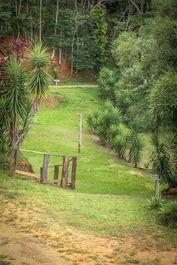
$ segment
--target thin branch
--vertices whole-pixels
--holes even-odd
[[[129,0],[132,4],[137,10],[140,14],[142,13],[138,6],[137,5],[133,0]]]

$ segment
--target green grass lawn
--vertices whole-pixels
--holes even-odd
[[[112,235],[119,236],[122,231],[128,231],[135,234],[139,231],[161,231],[162,235],[173,236],[173,231],[157,225],[155,219],[154,213],[147,208],[147,199],[153,195],[153,184],[151,178],[151,174],[147,171],[135,169],[130,165],[118,159],[115,153],[101,145],[97,136],[91,134],[87,127],[86,118],[88,114],[103,107],[99,98],[97,88],[67,88],[62,89],[52,89],[49,93],[64,95],[57,98],[59,106],[45,106],[41,107],[29,134],[24,143],[23,148],[26,149],[57,154],[62,154],[78,156],[77,179],[76,190],[63,190],[54,185],[42,185],[38,183],[31,183],[28,177],[25,181],[17,179],[11,179],[1,174],[2,190],[7,197],[13,199],[20,198],[20,203],[28,207],[36,206],[45,211],[46,215],[52,216],[53,220],[60,220],[61,225],[70,225],[84,229],[88,229],[97,233],[106,233]],[[36,173],[38,173],[41,166],[43,157],[37,154],[24,153],[31,163]],[[77,148],[79,125],[79,116],[82,112],[84,119],[83,144],[79,155],[77,152]],[[58,163],[57,158],[52,158],[51,163]],[[52,176],[53,173],[51,169],[48,175]]]

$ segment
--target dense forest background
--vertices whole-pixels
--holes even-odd
[[[1,35],[9,35],[15,38],[19,38],[31,41],[43,41],[50,47],[56,51],[59,55],[59,64],[62,57],[70,61],[71,65],[77,70],[84,69],[97,71],[103,64],[108,63],[111,53],[111,48],[112,41],[116,39],[121,32],[132,30],[137,32],[139,27],[143,22],[146,17],[153,16],[151,4],[151,0],[141,1],[121,1],[111,0],[107,1],[103,0],[58,0],[54,1],[48,0],[28,0],[4,1],[2,0],[0,4],[0,31]]]
[[[152,132],[155,151],[152,157],[152,165],[157,174],[171,186],[177,186],[177,139],[176,135],[177,113],[177,6],[176,0],[129,0],[125,1],[113,0],[108,1],[104,0],[24,0],[9,1],[2,0],[0,4],[0,21],[1,47],[0,51],[1,67],[5,63],[4,46],[9,37],[15,40],[14,47],[17,52],[29,42],[42,42],[52,50],[52,57],[57,59],[57,64],[61,65],[63,59],[69,62],[71,74],[83,69],[98,76],[101,97],[106,101],[104,113],[96,112],[88,118],[89,126],[95,130],[104,144],[110,144],[118,153],[119,157],[134,162],[136,167],[140,160],[140,153],[143,147],[142,132]],[[168,146],[161,136],[162,132],[168,134],[169,139]],[[5,47],[7,57],[13,51]],[[57,79],[57,70],[53,67],[53,76]]]

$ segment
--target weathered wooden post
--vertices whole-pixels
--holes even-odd
[[[48,168],[50,157],[50,155],[48,154],[44,154],[44,157],[43,166],[41,170],[41,183],[46,184],[48,181]]]
[[[55,165],[54,168],[54,183],[57,184],[58,183],[59,169],[59,165]]]
[[[63,156],[63,164],[62,173],[61,186],[62,188],[66,188],[66,187],[68,183],[68,172],[69,162],[69,158],[67,156]]]
[[[41,167],[40,170],[40,182],[42,185],[43,181],[43,167]]]
[[[156,176],[152,176],[152,179],[154,183],[154,189],[155,195],[159,196],[159,178]]]
[[[80,114],[80,128],[79,133],[78,146],[78,153],[82,152],[81,151],[82,139],[82,122],[83,118],[82,120],[82,114]]]
[[[75,189],[76,177],[76,173],[77,161],[77,157],[73,157],[72,160],[72,168],[71,183],[71,188],[74,189]]]
[[[159,196],[159,178],[156,177],[154,181],[155,194],[158,196]]]

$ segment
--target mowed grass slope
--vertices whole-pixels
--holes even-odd
[[[112,151],[101,145],[97,136],[93,136],[87,126],[86,120],[88,114],[103,107],[98,96],[98,89],[82,88],[73,88],[69,89],[63,88],[65,89],[53,89],[51,93],[55,94],[58,101],[58,106],[42,106],[37,116],[34,124],[22,148],[27,149],[51,153],[78,156],[77,183],[77,187],[76,192],[96,194],[125,195],[136,195],[141,196],[152,194],[153,186],[150,175],[139,170],[134,169],[125,162],[118,160],[117,155]],[[24,153],[29,159],[33,166],[35,171],[39,173],[39,169],[42,164],[43,157],[39,155]],[[80,113],[83,113],[83,143],[80,154],[77,153],[78,146],[79,120]],[[57,163],[59,160],[52,158],[51,163]],[[60,93],[62,97],[57,97]],[[51,170],[49,175],[52,175]]]
[[[23,206],[31,208],[37,207],[46,213],[44,223],[49,215],[50,221],[54,220],[58,222],[62,225],[70,225],[97,232],[103,232],[112,235],[118,236],[125,230],[135,234],[139,231],[157,231],[157,226],[153,213],[147,209],[147,199],[153,195],[153,185],[150,173],[133,168],[128,164],[118,159],[115,153],[101,145],[98,138],[90,133],[87,127],[86,118],[88,114],[103,107],[99,98],[97,88],[67,88],[62,89],[53,89],[49,92],[55,95],[59,103],[54,106],[42,106],[37,116],[29,134],[24,143],[23,148],[26,149],[57,154],[61,154],[78,156],[77,179],[76,190],[63,190],[53,185],[43,185],[36,183],[3,177],[2,190],[7,197],[16,199],[20,198],[20,202]],[[42,164],[42,156],[28,153],[23,153],[32,164],[36,173],[39,173],[39,169]],[[83,142],[80,155],[77,152],[78,135],[79,125],[79,116],[82,112],[84,119]],[[52,164],[60,162],[55,157],[50,160]],[[165,232],[161,225],[158,229],[162,236]],[[169,235],[172,235],[171,230],[167,230]],[[49,176],[53,175],[52,169]]]

